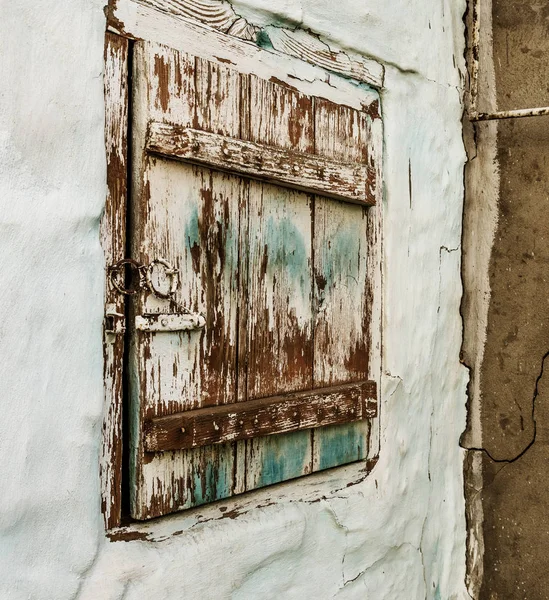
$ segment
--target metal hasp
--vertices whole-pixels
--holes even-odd
[[[193,448],[268,435],[272,435],[342,423],[348,423],[375,417],[377,413],[377,387],[374,381],[366,381],[301,392],[297,392],[189,411],[163,417],[154,418],[145,424],[145,450],[154,452]]]
[[[203,315],[195,313],[185,313],[181,314],[148,314],[136,316],[135,321],[136,330],[146,332],[174,332],[199,330],[205,327],[206,321]]]
[[[480,27],[480,4],[481,0],[473,0],[472,32],[471,51],[470,80],[470,92],[469,119],[474,122],[497,120],[512,118],[522,118],[549,115],[549,107],[542,107],[490,112],[478,112],[479,80]]]
[[[132,259],[123,259],[114,264],[109,267],[108,272],[112,286],[121,294],[131,296],[143,289],[147,289],[157,297],[164,299],[169,299],[174,295],[178,285],[178,275],[179,271],[173,265],[163,258],[154,258],[148,266],[140,263]],[[157,281],[155,284],[155,271],[156,273],[156,279],[163,277],[167,280],[167,285],[162,290]],[[130,283],[127,288],[125,282],[126,274],[126,269],[129,269],[130,277]]]
[[[105,333],[112,335],[120,335],[124,334],[126,330],[125,323],[125,315],[121,313],[116,311],[115,305],[107,305],[107,309],[105,315]]]

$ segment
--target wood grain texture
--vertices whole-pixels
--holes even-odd
[[[281,52],[322,67],[329,71],[366,83],[378,88],[382,88],[384,81],[384,66],[372,59],[356,59],[341,51],[333,51],[317,37],[306,31],[298,29],[292,30],[274,26],[268,26],[260,34],[266,36],[274,49]]]
[[[233,448],[228,444],[188,451],[144,455],[142,425],[145,419],[200,407],[235,401],[237,279],[239,231],[239,198],[246,193],[244,182],[234,176],[197,167],[147,156],[145,152],[145,131],[148,120],[164,118],[184,126],[194,125],[217,133],[236,135],[239,129],[238,73],[157,45],[137,44],[133,71],[142,113],[135,115],[136,147],[142,151],[142,170],[135,187],[142,193],[134,196],[136,228],[133,251],[140,261],[147,263],[160,255],[179,269],[180,283],[173,300],[161,300],[149,294],[137,299],[136,314],[190,311],[205,314],[206,326],[202,331],[165,333],[134,332],[134,402],[136,418],[133,434],[136,449],[133,467],[135,492],[132,510],[135,518],[146,518],[231,495],[233,474]]]
[[[191,448],[269,435],[358,421],[376,416],[377,406],[376,382],[368,381],[325,388],[314,391],[298,392],[208,408],[199,409],[152,419],[145,424],[145,451],[154,452]]]
[[[252,142],[190,128],[184,128],[164,123],[152,122],[149,126],[147,150],[151,153],[174,159],[181,160],[270,182],[282,186],[346,201],[370,205],[374,200],[371,195],[367,198],[366,191],[369,184],[367,166],[358,162],[332,161],[322,156]]]
[[[128,146],[127,142],[128,120],[128,40],[108,32],[105,41],[105,133],[107,164],[107,198],[100,228],[101,243],[105,257],[106,268],[125,257],[126,241],[127,177]],[[102,499],[102,510],[106,527],[110,529],[119,525],[121,516],[122,442],[123,370],[124,336],[104,333],[103,345],[104,351],[104,403],[103,438],[100,468]],[[124,298],[113,287],[106,276],[105,300],[106,312],[113,312],[123,315],[125,311]]]
[[[313,398],[324,395],[325,388],[368,380],[378,383],[380,344],[380,259],[374,245],[380,242],[380,182],[381,143],[379,110],[375,99],[363,111],[303,94],[279,81],[270,81],[154,43],[136,42],[133,64],[134,97],[132,210],[132,258],[145,264],[162,257],[178,269],[180,283],[173,298],[164,300],[145,291],[134,298],[130,317],[131,483],[133,517],[144,520],[372,455],[370,450],[372,407],[363,423],[304,430],[282,411],[279,423],[293,431],[245,439],[232,431],[225,437],[203,439],[204,445],[161,447],[146,439],[145,424],[180,418],[182,412],[202,415],[193,427],[212,427],[211,415],[244,414],[250,402],[265,407],[265,399],[315,389]],[[363,164],[367,174],[367,195],[378,205],[367,208],[182,161],[175,161],[148,151],[147,126],[153,121],[159,130],[200,132],[200,139],[229,139],[269,147],[287,153],[318,155],[330,162]],[[182,314],[186,311],[205,315],[205,328],[197,331],[137,331],[134,318],[144,315]],[[245,417],[253,421],[265,415],[257,407]],[[328,422],[318,417],[302,421],[310,427]],[[308,416],[316,406],[313,401],[300,407]],[[268,430],[258,428],[254,434],[272,433],[273,419]],[[165,145],[174,144],[164,135]]]
[[[312,238],[311,197],[307,194],[263,183],[251,181],[249,197],[249,254],[247,304],[247,399],[312,388]],[[314,152],[313,107],[312,99],[284,86],[249,76],[249,129],[242,132],[245,139],[258,143],[310,153]],[[246,442],[245,489],[249,490],[299,476],[310,472],[312,455],[311,436],[309,431],[299,431],[272,437],[257,438]]]
[[[134,0],[110,0],[107,18],[109,30],[136,40],[147,40],[168,46],[224,66],[231,65],[242,74],[255,75],[264,79],[282,82],[303,94],[322,97],[337,103],[361,110],[369,106],[378,99],[377,93],[366,86],[358,86],[354,83],[336,75],[328,78],[325,70],[276,51],[267,51],[254,44],[211,29],[196,21],[169,14],[139,3]],[[300,73],[299,79],[295,75],[296,71]]]
[[[315,320],[314,385],[320,387],[368,378],[372,330],[371,313],[372,291],[368,268],[369,245],[367,235],[367,224],[372,215],[369,210],[336,202],[317,196],[315,200],[314,239]],[[368,118],[366,114],[320,99],[315,99],[315,148],[318,153],[336,159],[368,162],[368,134],[366,123]],[[344,426],[335,425],[313,432],[314,440],[313,471],[319,470],[365,458],[368,451],[368,421]]]
[[[236,14],[230,3],[218,0],[138,0],[139,4],[149,7],[172,16],[194,19],[224,33],[246,40],[255,40],[258,29]]]

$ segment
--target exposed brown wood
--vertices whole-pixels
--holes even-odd
[[[128,325],[132,343],[129,357],[132,449],[132,515],[139,519],[151,518],[368,456],[369,423],[376,413],[375,389],[378,373],[372,371],[372,347],[380,342],[372,320],[372,298],[379,261],[369,245],[376,242],[377,220],[368,216],[379,208],[380,146],[371,143],[369,123],[380,115],[366,103],[362,111],[302,93],[280,81],[271,81],[155,43],[136,42],[134,60],[132,258],[145,265],[162,257],[178,270],[178,285],[171,298],[160,298],[145,290],[135,295]],[[365,200],[361,204],[333,200],[334,189],[290,189],[294,182],[277,185],[243,169],[267,149],[267,155],[314,159],[318,183],[318,160],[339,172],[350,165],[361,170]],[[350,389],[366,381],[375,388],[365,408],[356,394],[328,393],[324,388],[338,385]],[[197,142],[201,161],[186,158]],[[178,422],[158,437],[157,425]],[[177,441],[164,446],[157,440],[176,436]],[[239,159],[229,163],[227,153]],[[378,201],[371,209],[364,203]]]
[[[311,198],[308,194],[257,181],[250,181],[249,226],[247,305],[247,399],[252,399],[312,388],[312,327]],[[242,129],[242,138],[256,143],[310,154],[314,152],[312,98],[277,83],[250,76],[247,97],[248,129]],[[240,479],[245,491],[303,475],[311,471],[312,453],[310,431],[295,431],[277,436],[259,437],[246,441],[244,458],[238,465],[245,468],[245,477]]]
[[[351,57],[345,52],[332,50],[318,38],[307,31],[298,29],[294,30],[271,26],[261,29],[236,14],[230,3],[217,0],[135,0],[130,3],[124,3],[119,0],[109,0],[107,14],[108,26],[115,32],[128,34],[135,38],[146,37],[131,31],[131,25],[120,20],[119,15],[124,13],[125,8],[132,5],[141,10],[147,19],[153,20],[156,12],[175,22],[179,21],[191,23],[196,21],[218,31],[243,40],[255,42],[259,36],[266,36],[274,49],[282,54],[292,56],[335,73],[381,88],[384,83],[384,66],[374,60],[361,57]]]
[[[265,79],[275,78],[299,90],[303,94],[322,97],[343,105],[361,110],[363,105],[369,105],[377,98],[377,94],[364,86],[359,86],[340,77],[336,82],[329,81],[325,72],[317,67],[276,51],[262,49],[256,44],[214,30],[196,21],[160,11],[132,0],[111,0],[108,13],[108,27],[112,31],[136,40],[145,40],[166,45],[226,66],[231,65],[238,69],[239,73],[258,75]],[[296,68],[300,73],[302,78],[295,78]]]
[[[375,200],[367,195],[368,179],[368,169],[364,163],[335,162],[321,156],[238,139],[230,137],[153,121],[149,126],[147,150],[152,153],[171,158],[190,162],[267,181],[306,192],[319,194],[336,199],[365,204],[372,204]]]
[[[105,43],[105,132],[107,163],[107,193],[105,209],[100,226],[101,242],[107,266],[125,257],[126,243],[127,177],[128,87],[128,39],[107,32]],[[102,497],[102,510],[106,527],[110,529],[119,525],[121,516],[122,448],[122,413],[124,336],[105,332],[107,328],[105,322],[103,343],[104,351],[104,412],[102,453],[100,462]],[[112,285],[106,276],[105,301],[106,311],[125,315],[124,298]]]
[[[179,285],[172,299],[159,299],[144,293],[136,299],[136,314],[180,313],[186,310],[205,316],[205,329],[189,332],[134,332],[135,355],[131,363],[136,383],[132,396],[137,403],[141,423],[154,416],[170,414],[220,403],[234,402],[236,393],[236,332],[239,199],[245,192],[244,182],[235,176],[189,164],[165,160],[144,152],[142,172],[137,174],[134,214],[137,222],[133,246],[136,258],[146,263],[161,255],[179,270]],[[236,71],[154,44],[137,43],[134,62],[136,95],[142,97],[139,109],[135,114],[136,152],[145,150],[145,131],[147,122],[164,118],[185,127],[194,126],[213,133],[234,136],[239,133],[239,76]],[[133,467],[135,495],[131,506],[135,518],[149,518],[231,494],[233,471],[233,448],[229,444],[156,455],[144,453],[142,429],[140,425],[135,430],[137,448]]]
[[[372,328],[371,312],[372,292],[368,262],[369,246],[367,236],[368,221],[375,217],[371,209],[334,202],[317,196],[315,200],[314,231],[315,332],[314,339],[314,386],[318,387],[368,379]],[[368,162],[368,140],[367,114],[317,98],[315,102],[315,149],[317,153],[328,156],[333,160]],[[367,443],[370,422],[357,422],[344,427],[336,424],[313,432],[314,442],[313,471],[367,457]]]
[[[376,416],[377,405],[376,398],[376,382],[366,381],[310,391],[293,393],[191,411],[153,419],[145,424],[145,450],[155,452],[196,447],[325,426],[340,423],[348,423]]]

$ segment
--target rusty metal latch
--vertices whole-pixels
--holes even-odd
[[[157,297],[165,299],[169,299],[174,295],[178,285],[178,276],[179,271],[166,260],[162,258],[156,258],[148,265],[142,264],[132,259],[123,259],[114,264],[109,267],[109,278],[114,288],[124,295],[134,295],[139,291],[143,289],[147,289]],[[162,289],[161,280],[163,278],[167,279],[165,289]],[[127,269],[129,269],[129,278],[128,274]]]
[[[125,315],[116,311],[115,305],[107,305],[106,309],[105,318],[105,333],[113,335],[122,335],[126,332],[125,321]]]
[[[199,330],[205,327],[206,321],[203,315],[196,313],[182,313],[177,314],[147,314],[136,316],[135,321],[136,330],[147,332],[171,332]]]

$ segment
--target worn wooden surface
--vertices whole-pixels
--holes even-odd
[[[152,419],[145,424],[145,450],[151,452],[191,448],[257,437],[357,421],[376,416],[377,403],[376,384],[373,380],[310,391],[292,393],[231,404],[195,410]]]
[[[332,161],[324,157],[314,154],[279,148],[268,144],[260,144],[189,128],[184,128],[174,125],[153,122],[149,126],[147,146],[149,152],[173,159],[181,160],[270,182],[275,184],[350,202],[372,205],[376,202],[370,191],[367,166],[358,162]]]
[[[260,41],[268,38],[268,45],[283,55],[292,56],[340,75],[380,88],[384,86],[384,67],[377,61],[362,57],[352,57],[342,51],[333,51],[317,37],[307,31],[271,26],[261,29],[236,14],[230,3],[216,0],[119,0],[110,0],[107,13],[109,27],[115,31],[127,33],[140,38],[149,39],[150,37],[143,33],[143,28],[147,26],[147,21],[155,21],[155,14],[161,15],[174,23],[175,28],[182,23],[197,21],[216,30],[246,41]],[[133,13],[127,11],[129,6],[134,6]],[[169,42],[165,37],[156,41]],[[127,15],[135,15],[132,22]]]
[[[138,0],[138,3],[175,17],[182,17],[196,20],[224,33],[247,40],[255,40],[258,29],[236,14],[230,3],[218,0]]]
[[[293,30],[270,25],[261,33],[268,37],[270,43],[274,49],[322,67],[328,70],[371,85],[378,88],[383,87],[384,79],[384,67],[379,63],[373,60],[364,58],[360,59],[352,58],[343,51],[333,51],[317,37],[306,31],[298,29]]]
[[[105,208],[100,227],[101,243],[105,257],[106,267],[125,257],[126,243],[127,169],[128,70],[128,39],[107,32],[105,43],[105,132],[107,163],[107,195]],[[100,467],[102,495],[102,510],[106,527],[111,528],[120,525],[121,507],[122,456],[123,357],[124,351],[124,336],[105,333],[103,341],[104,353],[104,401],[103,440]],[[125,310],[124,299],[111,284],[109,278],[105,276],[105,311],[124,315]]]
[[[211,29],[196,21],[158,10],[135,0],[110,0],[107,21],[109,30],[136,40],[147,40],[167,45],[171,47],[225,66],[230,65],[243,74],[257,75],[264,79],[282,82],[304,94],[322,97],[337,103],[361,110],[370,106],[378,97],[377,93],[366,86],[357,86],[356,83],[335,75],[328,77],[324,69],[276,51],[263,49],[254,44]]]
[[[142,447],[141,424],[148,418],[210,405],[234,401],[235,391],[238,234],[239,228],[239,198],[246,194],[244,183],[236,177],[202,168],[145,156],[145,128],[149,120],[162,118],[187,126],[193,123],[204,129],[226,135],[237,135],[239,128],[239,101],[227,91],[238,88],[238,73],[163,47],[139,43],[136,47],[134,62],[136,105],[134,127],[136,152],[141,151],[143,165],[135,171],[134,215],[136,226],[132,246],[136,257],[146,263],[159,256],[167,259],[179,269],[180,284],[172,300],[161,300],[149,294],[137,299],[136,313],[181,312],[184,308],[205,315],[207,325],[203,330],[186,333],[139,333],[134,336],[133,389],[132,397],[138,418],[133,433],[136,450],[133,463],[133,513],[136,518],[145,518],[229,495],[232,487],[233,449],[229,445],[194,450],[145,456]]]
[[[315,388],[320,396],[324,387],[378,378],[379,361],[371,361],[374,345],[379,354],[379,320],[372,299],[379,290],[379,255],[370,251],[377,238],[380,205],[379,167],[381,151],[380,138],[370,136],[372,122],[381,122],[374,100],[364,112],[304,94],[280,82],[238,72],[226,66],[153,43],[136,42],[133,64],[134,106],[133,116],[132,258],[145,264],[162,257],[179,269],[179,284],[173,299],[161,299],[145,291],[134,298],[130,323],[131,475],[132,515],[139,519],[157,516],[368,456],[368,425],[323,427],[312,433],[310,429],[166,452],[146,452],[144,423],[189,411],[210,409],[223,412],[226,405]],[[368,174],[368,191],[378,206],[368,208],[157,156],[147,152],[147,127],[150,122],[162,122],[289,151],[320,155],[331,161],[362,162]],[[173,314],[188,311],[205,314],[206,328],[196,331],[155,333],[135,330],[135,317],[144,314]]]
[[[365,379],[369,376],[369,365],[372,334],[372,289],[368,269],[368,255],[371,246],[367,234],[368,220],[374,216],[366,209],[347,205],[317,196],[315,200],[314,229],[314,273],[315,319],[314,386],[318,387]],[[368,115],[318,98],[315,105],[315,150],[335,160],[368,162]],[[360,422],[344,426],[334,425],[321,430],[313,431],[314,443],[313,471],[367,457],[370,422]]]

